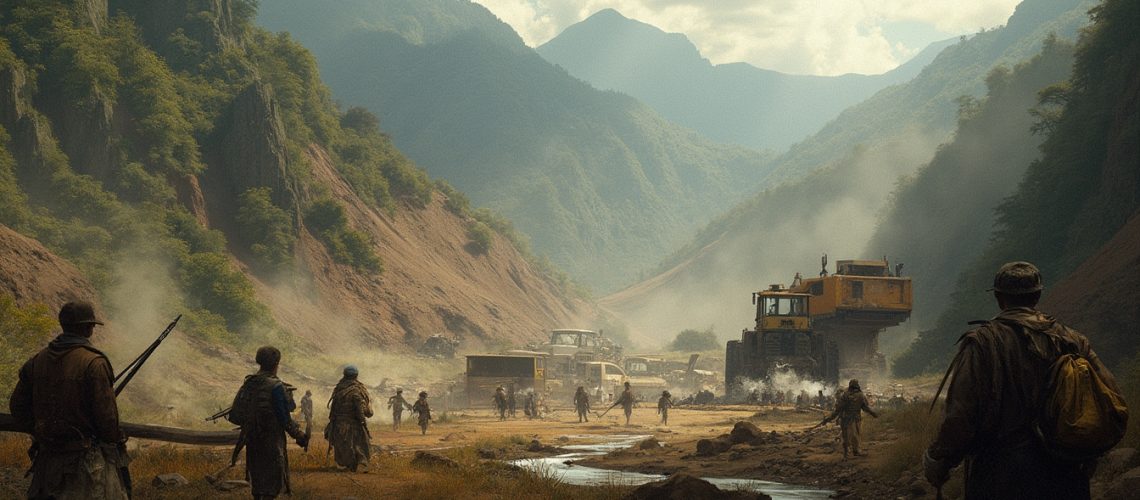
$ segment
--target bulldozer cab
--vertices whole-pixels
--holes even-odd
[[[770,288],[753,294],[753,301],[757,308],[756,319],[756,329],[760,331],[779,330],[810,331],[809,302],[811,295],[804,293],[792,293],[775,284]]]

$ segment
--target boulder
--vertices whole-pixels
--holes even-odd
[[[153,486],[159,489],[170,489],[186,485],[190,482],[185,477],[177,473],[168,473],[166,474],[160,474],[154,477],[152,481]]]
[[[411,463],[414,466],[426,468],[442,467],[449,468],[460,468],[460,464],[451,458],[431,452],[421,451],[417,451]]]
[[[733,443],[760,444],[763,439],[763,433],[758,427],[750,422],[744,421],[738,421],[734,426],[730,434],[730,439]]]
[[[654,437],[649,437],[638,444],[638,448],[642,450],[649,450],[658,449],[663,445]]]
[[[498,453],[496,450],[489,448],[480,448],[477,450],[477,454],[480,458],[487,459],[494,459],[498,458]]]
[[[702,439],[697,442],[696,448],[698,456],[711,456],[729,450],[732,446],[732,442],[726,439],[720,438],[715,438],[713,439]]]
[[[770,500],[769,496],[759,493],[740,491],[724,491],[707,481],[684,473],[675,473],[664,480],[645,484],[638,487],[623,498],[627,500],[703,500],[724,499],[757,500],[763,499]]]
[[[541,452],[546,448],[542,444],[538,439],[533,439],[529,444],[526,449],[527,451],[532,452]]]

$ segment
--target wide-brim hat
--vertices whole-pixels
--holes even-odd
[[[1038,268],[1029,262],[1017,261],[1003,264],[994,277],[993,287],[986,290],[1011,295],[1020,295],[1038,292],[1044,289],[1042,276]]]
[[[92,303],[81,301],[75,302],[69,302],[63,305],[60,310],[58,316],[59,323],[62,325],[72,325],[95,324],[101,325],[105,324],[96,317]]]

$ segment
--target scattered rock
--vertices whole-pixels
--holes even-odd
[[[571,441],[569,440],[571,439],[567,436],[559,436],[557,439],[557,441],[563,443]]]
[[[1125,499],[1135,498],[1135,492],[1140,490],[1140,467],[1136,467],[1126,472],[1111,482],[1105,493],[1104,498],[1108,500]]]
[[[650,437],[642,442],[637,447],[642,450],[646,450],[657,449],[663,445],[654,437]]]
[[[498,453],[496,450],[488,448],[480,448],[477,450],[477,454],[480,458],[487,459],[494,459],[498,458]]]
[[[1140,456],[1135,448],[1119,448],[1110,451],[1106,454],[1098,461],[1095,476],[1100,479],[1112,479],[1135,467],[1140,464]]]
[[[759,444],[763,439],[763,433],[758,427],[750,422],[744,421],[739,421],[734,426],[730,434],[730,440],[735,443]]]
[[[771,500],[769,496],[759,493],[740,491],[728,491],[722,490],[705,480],[683,473],[676,473],[664,480],[645,484],[640,486],[623,498],[627,500],[670,500],[674,499],[697,500],[728,499]]]
[[[439,439],[441,441],[447,442],[452,441],[460,441],[468,439],[461,433],[450,433],[445,436]]]
[[[711,456],[729,450],[733,444],[726,439],[718,438],[714,439],[702,439],[698,441],[696,447],[698,456]]]
[[[166,489],[179,487],[189,484],[189,481],[183,476],[177,473],[169,473],[165,474],[160,474],[154,477],[151,484],[158,489]]]
[[[540,452],[544,450],[544,447],[541,442],[537,439],[533,439],[527,447],[526,450],[532,452]]]
[[[417,451],[411,463],[412,465],[420,467],[436,467],[459,468],[460,464],[451,458],[431,452],[421,451]]]
[[[247,481],[241,480],[223,480],[225,481],[220,481],[213,484],[214,488],[218,490],[218,491],[227,492],[250,487],[250,485]]]

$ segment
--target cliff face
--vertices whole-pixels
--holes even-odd
[[[0,293],[5,292],[10,293],[19,305],[46,304],[53,312],[68,301],[79,300],[93,300],[97,295],[95,288],[74,266],[54,254],[37,241],[22,235],[5,226],[0,225]]]

